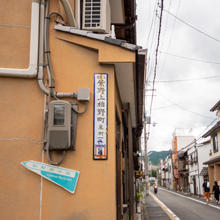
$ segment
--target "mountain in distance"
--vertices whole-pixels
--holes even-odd
[[[151,161],[152,165],[158,166],[159,164],[160,166],[160,161],[161,159],[165,159],[169,154],[170,156],[171,151],[169,150],[167,151],[150,151],[148,154],[148,160]]]

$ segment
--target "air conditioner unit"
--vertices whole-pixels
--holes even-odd
[[[83,3],[83,20],[82,29],[102,33],[110,33],[110,7],[109,0],[84,0]]]

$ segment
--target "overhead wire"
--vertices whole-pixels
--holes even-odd
[[[179,104],[168,98],[162,95],[159,95],[164,98],[171,103],[178,107],[184,111],[186,111],[195,115],[205,118],[213,119],[213,118],[202,114],[194,111],[192,111]]]
[[[165,42],[167,36],[168,36],[169,39],[170,35],[170,29],[168,27],[168,23],[169,25],[168,21],[170,17],[171,16],[165,16],[163,20],[164,25],[162,26],[164,27],[163,30],[163,38],[161,39],[161,43],[160,48],[164,48],[164,44],[166,46],[164,42]],[[161,61],[161,54],[159,54],[158,59],[161,62],[158,62],[162,64],[160,65],[158,65],[160,66],[158,67],[163,66],[164,60]],[[171,7],[173,1],[171,0],[169,0],[168,9],[169,11]],[[167,5],[164,5],[164,9],[166,6]]]
[[[190,146],[195,143],[201,139],[204,133],[213,123],[217,121],[217,118],[215,119],[209,123],[206,127],[198,136],[198,137],[188,144],[182,148],[178,151],[176,152],[180,152],[186,149],[186,148],[189,149],[190,149],[194,146]]]
[[[170,17],[169,16],[165,16],[163,19],[163,24],[164,22],[163,29],[163,39],[161,39],[160,48],[163,48],[165,43],[164,43],[167,35],[169,35],[168,21]],[[168,11],[170,10],[172,4],[172,0],[169,0]],[[164,7],[165,9],[165,4]]]
[[[175,27],[176,23],[176,19],[174,19],[173,24],[171,29],[171,33],[170,38],[168,42],[167,50],[168,50],[171,44],[171,40],[172,40]],[[175,15],[177,16],[178,14],[181,2],[181,0],[177,0],[179,1],[173,1],[178,3],[177,4],[175,11]]]
[[[191,79],[171,80],[163,80],[165,81],[160,80],[156,81],[155,78],[156,80],[158,57],[157,51],[155,54],[154,71],[153,81],[147,81],[149,82],[153,82],[152,92],[152,96],[150,108],[150,117],[152,113],[152,106],[155,88],[155,83],[158,82],[177,82],[192,81],[205,79],[209,79],[216,78],[220,77],[220,76],[212,76],[197,78]],[[176,20],[177,20],[190,27],[196,31],[217,42],[220,42],[220,40],[214,37],[203,31],[191,24],[187,22],[186,22],[178,17],[177,14],[175,15],[168,10],[164,9],[162,3],[164,1],[161,1],[161,6],[159,6],[161,9],[161,13],[163,10],[175,18],[174,23],[174,27],[176,22]],[[214,64],[220,64],[220,63],[211,61],[202,60],[195,58],[180,56],[173,54],[171,54],[167,53],[167,55],[178,57],[184,59],[186,59],[199,62]],[[207,118],[211,118],[211,117],[204,115],[201,114],[197,112],[192,111],[170,100],[167,101],[169,101],[174,105],[185,111],[187,111],[193,114],[197,115],[201,117]],[[206,128],[207,129],[211,124],[217,120],[218,119],[214,119]],[[158,52],[166,54],[166,52],[160,51]],[[163,106],[160,108],[165,108],[168,106]],[[159,29],[160,31],[161,25],[161,24],[160,22]],[[158,44],[158,40],[157,43],[157,49],[159,47]],[[200,137],[197,141],[201,139],[203,137]],[[163,16],[160,16],[160,20],[161,22],[161,17]],[[149,131],[150,129],[150,123],[149,126]],[[170,40],[169,42],[171,42],[171,37]],[[180,6],[180,2],[179,0],[179,4]],[[158,34],[159,36],[159,32],[160,32],[159,30]],[[179,5],[178,8],[179,10]]]
[[[156,13],[156,7],[157,3],[155,3],[154,7],[152,21],[151,19],[150,29],[148,33],[147,40],[147,44],[148,44],[152,29],[153,29],[153,25],[155,21],[154,16]]]
[[[195,26],[189,23],[178,17],[169,11],[165,9],[164,10],[165,12],[170,15],[174,17],[175,19],[189,27],[201,34],[219,43],[220,43],[220,40],[203,31],[198,28]]]
[[[160,38],[162,26],[163,10],[164,0],[161,0],[161,4],[160,8],[162,9],[160,11],[159,24],[157,38],[155,53],[154,59],[154,63],[152,64],[154,64],[153,75],[154,73],[153,77],[153,88],[151,98],[149,114],[151,118],[152,110],[153,100],[155,88],[154,87],[155,87],[155,83],[154,83],[156,79],[157,71],[158,56],[158,52],[160,43]],[[148,124],[147,140],[148,140],[150,132],[150,124]],[[158,2],[158,8],[159,6],[159,0]],[[152,57],[152,55],[149,56]]]
[[[219,66],[220,62],[210,61],[200,59],[196,58],[183,56],[175,54],[173,54],[168,52],[162,51],[160,49],[159,53],[165,54],[171,56],[183,59],[194,61],[203,63],[214,64],[218,64]]]
[[[167,105],[154,108],[152,109],[154,110],[158,110],[171,107],[175,105],[173,104],[169,105]]]
[[[202,80],[215,79],[220,77],[220,75],[213,75],[215,76],[211,76],[196,78],[183,79],[171,80],[160,80],[154,82],[156,83],[173,83],[184,82],[195,81]],[[152,83],[152,81],[149,81],[147,82]]]
[[[171,24],[172,26],[170,30],[170,34],[167,41],[168,43],[166,49],[166,51],[169,50],[171,44],[171,40],[173,39],[174,30],[176,23],[176,19],[173,19],[173,23]],[[173,2],[178,4],[173,4],[173,7],[175,12],[174,12],[176,16],[177,16],[180,6],[180,0],[175,1]],[[166,57],[165,57],[160,66],[160,76],[162,76],[164,71],[164,69],[166,65]],[[168,9],[169,11],[169,8]]]
[[[149,36],[148,45],[148,56],[147,60],[148,66],[147,64],[148,80],[151,76],[152,70],[154,63],[153,64],[153,59],[154,45],[156,44],[155,40],[156,38],[155,34],[156,36],[156,28],[157,24],[156,22],[157,16],[159,5],[159,0],[156,4],[155,2],[155,9],[154,14],[152,20],[153,18],[153,24],[152,33],[152,37],[151,35]]]
[[[159,27],[157,40],[157,44],[155,54],[155,58],[154,73],[153,79],[152,94],[150,108],[150,115],[151,117],[153,102],[154,96],[155,86],[155,82],[157,74],[158,57],[158,52],[160,44],[160,37],[162,28],[162,24],[163,12],[164,0],[161,0],[161,7],[160,5],[161,10],[160,14]]]

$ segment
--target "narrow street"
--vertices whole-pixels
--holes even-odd
[[[204,202],[193,198],[193,200],[184,196],[178,195],[170,191],[159,188],[158,194],[156,196],[159,200],[163,202],[177,217],[182,220],[195,220],[199,219],[210,220],[219,220],[220,218],[220,206],[216,208],[215,208],[213,204],[208,205]]]

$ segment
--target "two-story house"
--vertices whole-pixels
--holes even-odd
[[[189,175],[189,179],[190,189],[190,193],[196,195],[203,195],[203,189],[202,185],[204,181],[204,176],[206,179],[208,172],[207,165],[202,164],[207,160],[208,156],[209,158],[210,146],[210,140],[202,140],[204,141],[200,141],[200,143],[194,143],[192,147],[188,149],[188,155]]]
[[[218,119],[217,123],[204,134],[203,137],[207,137],[210,136],[211,138],[211,147],[209,160],[203,163],[208,166],[209,182],[210,180],[211,188],[212,188],[214,181],[220,181],[220,144],[219,146],[220,140],[220,101],[219,101],[209,110],[213,112],[216,111]]]
[[[187,154],[187,150],[193,142],[195,139],[195,137],[191,135],[190,134],[188,130],[189,129],[182,129],[180,128],[175,130],[173,134],[172,145],[172,159],[173,179],[173,189],[176,190],[183,190],[187,191],[188,187],[188,165]]]

